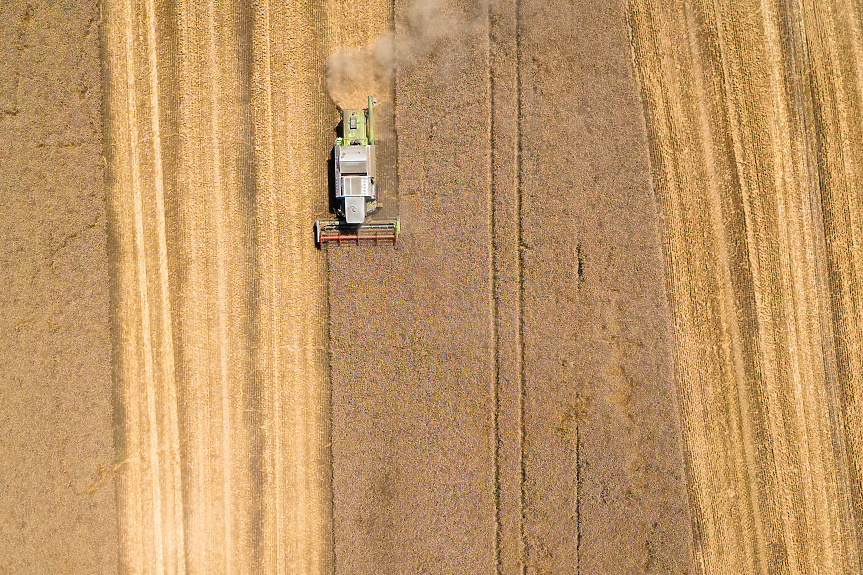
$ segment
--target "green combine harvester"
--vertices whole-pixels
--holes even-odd
[[[373,109],[377,99],[369,96],[367,110],[342,110],[341,136],[336,138],[334,151],[335,189],[336,205],[334,209],[339,218],[331,220],[317,220],[315,225],[317,244],[322,247],[330,243],[362,243],[397,242],[400,230],[399,219],[371,221],[368,216],[380,207],[375,169],[375,147],[373,131]]]

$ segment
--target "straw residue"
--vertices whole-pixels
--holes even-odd
[[[630,0],[634,54],[647,117],[656,189],[661,208],[669,290],[676,331],[676,368],[682,415],[698,572],[706,574],[860,574],[863,527],[861,402],[863,398],[863,300],[863,205],[859,191],[863,166],[863,123],[861,93],[861,8],[843,0],[823,2],[697,1],[674,5],[654,0]]]
[[[331,145],[323,117],[331,111],[320,85],[326,52],[323,11],[314,3],[299,11],[287,11],[278,3],[247,4],[215,0],[207,4],[108,1],[104,8],[103,51],[108,67],[106,128],[109,177],[108,188],[117,438],[119,531],[121,573],[330,573],[331,554],[328,420],[323,264],[309,227],[326,201],[326,156]]]

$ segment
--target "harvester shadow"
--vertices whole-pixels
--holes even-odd
[[[336,195],[335,166],[335,146],[333,146],[329,153],[329,157],[327,161],[327,177],[328,185],[329,213],[334,214],[337,212],[338,206]],[[333,131],[334,135],[331,141],[334,141],[337,136],[342,133],[342,122],[340,121],[335,127]]]
[[[327,185],[328,207],[327,212],[334,217],[337,212],[338,205],[336,197],[336,183],[334,170],[335,164],[335,145],[330,150],[327,162]],[[342,122],[340,121],[334,128],[332,142],[341,132]],[[312,222],[312,229],[313,233],[317,233],[317,228],[316,223]]]

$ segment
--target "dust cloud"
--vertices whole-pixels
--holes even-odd
[[[371,45],[364,47],[345,47],[328,57],[326,71],[326,83],[329,96],[340,109],[356,109],[365,108],[367,97],[374,94],[380,102],[388,100],[392,91],[395,68],[395,37],[390,31],[378,37]]]
[[[460,46],[459,40],[478,29],[482,29],[479,7],[475,7],[467,13],[448,9],[441,0],[416,0],[407,10],[405,21],[397,23],[397,33],[388,31],[380,35],[370,45],[359,47],[342,47],[328,58],[326,69],[326,83],[328,95],[340,109],[365,108],[368,95],[374,95],[383,103],[390,103],[394,89],[395,72],[397,63],[400,67],[409,66],[433,57],[445,47],[458,50]],[[452,59],[439,58],[436,78],[445,83],[453,76]]]

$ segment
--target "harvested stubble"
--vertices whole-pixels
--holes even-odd
[[[324,92],[324,70],[332,24],[346,21],[342,4],[225,1],[164,3],[144,1],[108,1],[104,7],[103,48],[107,69],[106,147],[109,166],[110,255],[112,259],[115,377],[118,451],[129,463],[121,469],[118,488],[121,570],[125,573],[326,573],[331,563],[328,380],[326,353],[326,312],[323,259],[314,247],[310,224],[324,207],[331,128],[338,116]]]
[[[843,0],[814,3],[787,1],[698,1],[675,4],[652,0],[630,1],[634,51],[645,104],[656,188],[661,204],[669,293],[676,333],[675,363],[682,415],[696,556],[700,573],[849,574],[861,572],[863,440],[863,320],[863,196],[860,191],[863,156],[863,46],[860,4]]]

